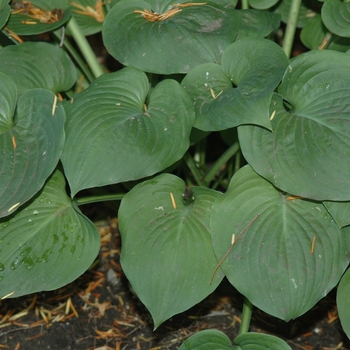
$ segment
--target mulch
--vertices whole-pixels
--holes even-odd
[[[232,339],[238,334],[243,297],[225,280],[214,293],[197,305],[186,312],[173,317],[154,331],[151,317],[146,309],[132,292],[119,264],[120,246],[120,237],[117,227],[117,218],[96,222],[101,238],[101,247],[98,259],[88,271],[73,283],[54,291],[37,293],[19,298],[2,300],[0,306],[0,349],[27,350],[49,349],[54,350],[136,350],[176,350],[187,337],[201,330],[214,328],[222,331]],[[335,303],[335,290],[305,315],[294,321],[286,323],[255,309],[253,313],[251,331],[273,334],[283,338],[292,349],[317,350],[350,349],[350,343],[341,328]]]

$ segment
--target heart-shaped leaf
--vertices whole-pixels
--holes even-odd
[[[71,9],[69,6],[68,1],[64,0],[36,0],[28,1],[14,0],[12,3],[11,15],[6,27],[18,35],[35,35],[55,30],[65,24],[71,16]]]
[[[265,349],[274,350],[291,350],[290,346],[284,341],[278,337],[266,334],[252,332],[248,332],[238,336],[234,339],[234,343],[238,345],[242,350],[252,350],[250,349],[259,350],[267,350]]]
[[[174,5],[174,0],[159,1],[127,0],[118,2],[107,15],[103,27],[103,40],[108,51],[113,57],[126,66],[132,66],[145,71],[163,74],[180,73],[186,73],[198,65],[210,62],[219,63],[222,53],[227,46],[233,42],[237,34],[240,20],[238,11],[220,6],[220,1],[200,2],[189,3],[185,0],[180,0]]]
[[[348,54],[332,51],[313,51],[297,56],[291,63],[278,90],[279,94],[274,96],[270,109],[272,132],[257,126],[240,126],[238,130],[242,151],[246,159],[253,169],[283,191],[311,199],[341,201],[350,200],[350,163],[343,160],[350,157],[350,135],[345,131],[350,129],[350,92],[348,85],[350,78],[350,64]]]
[[[179,350],[219,350],[217,349],[224,350],[238,350],[241,348],[231,345],[230,339],[223,333],[215,329],[210,330],[204,330],[197,333],[191,336],[180,346]]]
[[[188,148],[191,129],[194,119],[194,114],[190,99],[180,84],[173,80],[164,80],[151,92],[148,106],[143,107],[149,91],[149,85],[147,77],[144,73],[134,68],[125,68],[117,72],[104,75],[95,80],[89,88],[76,96],[72,102],[65,105],[67,115],[65,148],[62,157],[62,161],[72,192],[72,196],[82,189],[137,179],[152,175],[164,169],[179,160]]]
[[[0,194],[0,217],[8,215],[29,199],[42,188],[43,184],[56,166],[61,155],[64,143],[64,131],[65,113],[63,108],[59,102],[55,105],[56,98],[51,92],[41,89],[30,90],[22,95],[17,101],[16,86],[10,78],[0,73],[1,88],[0,93],[0,141],[2,153],[0,160],[0,181],[1,185]]]
[[[339,317],[342,327],[349,339],[350,337],[350,314],[349,310],[350,300],[350,270],[348,269],[342,278],[339,284],[337,291],[337,304]]]
[[[10,15],[10,11],[11,9],[8,3],[9,3],[10,0],[0,0],[0,29],[4,27]]]
[[[275,5],[278,1],[279,0],[249,0],[249,5],[253,7],[253,8],[260,9],[267,9]]]
[[[226,256],[222,263],[221,268],[232,285],[236,288],[255,305],[267,313],[287,321],[303,314],[328,293],[338,282],[348,263],[346,236],[338,227],[321,203],[299,199],[279,191],[271,184],[254,172],[249,165],[238,171],[233,177],[228,190],[224,195],[216,199],[212,207],[211,228],[214,249],[218,260]],[[233,240],[235,245],[231,246]]]
[[[323,23],[327,27],[329,31],[340,36],[345,37],[350,37],[350,3],[337,0],[326,0],[322,7],[321,14]]]
[[[211,276],[217,264],[217,260],[214,253],[209,232],[209,221],[211,208],[214,201],[221,193],[209,189],[200,187],[192,188],[192,198],[188,199],[184,198],[185,184],[181,179],[169,174],[163,174],[137,185],[123,198],[119,212],[119,224],[122,240],[121,264],[126,275],[136,293],[151,313],[156,327],[175,314],[185,311],[199,302],[213,292],[223,278],[223,274],[219,270],[211,282]]]
[[[323,203],[328,211],[334,219],[340,229],[341,228],[350,225],[350,215],[349,217],[350,209],[350,202],[337,202],[325,201]]]
[[[70,2],[73,11],[73,15],[75,18],[80,28],[85,36],[97,33],[102,30],[102,25],[104,21],[105,17],[103,8],[104,4],[102,0],[75,0]]]
[[[261,38],[245,38],[230,45],[223,54],[221,66],[211,63],[200,65],[187,74],[181,83],[192,98],[196,114],[196,120],[194,126],[199,129],[209,131],[222,130],[244,124],[255,124],[270,128],[269,109],[271,98],[274,90],[278,85],[289,62],[283,50],[276,44],[269,40]],[[238,87],[233,88],[232,83]]]
[[[57,93],[68,90],[72,87],[76,80],[77,73],[73,63],[64,51],[50,44],[41,42],[27,42],[20,45],[14,46],[8,46],[0,50],[0,72],[4,73],[11,77],[16,83],[19,95],[23,94],[26,91],[35,88],[44,88],[53,92]]]
[[[39,291],[56,289],[71,282],[81,275],[91,264],[98,253],[100,241],[100,237],[96,228],[74,205],[65,192],[65,181],[63,175],[57,170],[51,177],[39,195],[29,203],[25,205],[21,211],[7,219],[0,219],[0,295],[3,297],[10,294],[15,297]]]

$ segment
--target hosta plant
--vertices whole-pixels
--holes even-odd
[[[253,305],[269,314],[286,321],[304,314],[336,286],[339,314],[345,333],[350,337],[350,274],[347,270],[349,260],[350,184],[350,63],[347,51],[350,47],[350,7],[339,0],[313,1],[304,4],[299,0],[212,0],[203,2],[139,0],[48,0],[18,1],[0,0],[1,49],[0,59],[0,296],[5,300],[38,291],[56,289],[74,280],[90,266],[99,251],[99,235],[95,226],[78,208],[84,204],[110,200],[121,200],[118,216],[122,242],[121,265],[133,289],[152,315],[155,328],[172,316],[188,309],[211,294],[225,277],[245,298],[240,332],[233,340],[217,330],[204,330],[187,339],[179,349],[289,349],[288,344],[275,336],[248,332]],[[100,35],[101,44],[98,50],[109,54],[116,64],[107,67],[100,63],[86,38],[92,34]],[[220,138],[226,145],[213,158],[211,140]],[[302,53],[293,50],[293,43],[302,43],[305,48]]]

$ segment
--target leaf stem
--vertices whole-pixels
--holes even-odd
[[[226,164],[229,159],[239,151],[240,147],[238,142],[236,142],[228,148],[216,161],[208,171],[204,177],[204,181],[207,183],[210,183],[222,167]]]
[[[95,78],[99,77],[100,75],[104,74],[104,70],[97,60],[96,56],[85,36],[83,34],[75,18],[72,16],[67,25],[67,27],[72,35],[79,48],[90,68]]]
[[[185,161],[188,167],[189,168],[198,184],[198,185],[202,186],[207,187],[207,184],[203,178],[203,175],[200,170],[197,164],[189,152],[186,152],[183,158]]]
[[[290,57],[292,50],[297,23],[300,9],[302,0],[292,0],[291,6],[290,8],[288,20],[286,28],[285,36],[284,38],[282,47],[286,54],[288,58]]]
[[[125,195],[126,194],[111,194],[109,195],[103,195],[89,196],[75,199],[74,201],[78,206],[83,205],[100,202],[109,201],[113,201],[122,200]]]
[[[252,303],[246,298],[245,297],[244,301],[242,313],[241,322],[239,331],[238,335],[240,335],[248,332],[249,330],[252,313],[253,307]]]
[[[83,60],[72,45],[71,44],[67,38],[65,38],[63,42],[64,47],[65,47],[74,60],[75,60],[82,72],[90,83],[94,80],[94,77],[91,72],[88,68]],[[54,34],[60,41],[61,37],[61,30],[56,30],[58,31],[54,31]]]

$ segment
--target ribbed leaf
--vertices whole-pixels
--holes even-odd
[[[350,270],[347,271],[342,278],[339,284],[337,291],[337,305],[339,317],[342,327],[349,339],[350,337],[350,311],[349,307],[350,303]]]
[[[238,130],[243,154],[254,170],[278,187],[286,192],[312,199],[341,201],[350,200],[350,163],[343,160],[350,157],[350,134],[345,131],[350,129],[350,63],[347,54],[331,51],[311,51],[295,58],[291,63],[278,90],[279,94],[274,96],[270,108],[272,132],[256,126],[241,126]]]
[[[16,86],[10,78],[0,73],[1,88],[0,93],[0,148],[2,152],[0,159],[0,181],[1,185],[0,192],[0,217],[9,215],[39,191],[47,178],[52,172],[57,164],[63,148],[64,140],[64,129],[65,113],[59,101],[54,109],[55,97],[51,92],[41,89],[31,90],[25,93],[17,100]]]
[[[234,175],[227,192],[222,196],[216,199],[212,208],[211,229],[214,250],[219,261],[230,249],[233,234],[235,234],[233,247],[222,263],[221,268],[232,285],[236,288],[255,305],[267,313],[287,321],[305,313],[331,290],[337,284],[348,264],[348,258],[346,236],[339,228],[321,203],[299,199],[279,191],[271,184],[255,173],[250,166],[246,166]]]
[[[217,330],[213,329],[211,330],[206,330],[200,331],[191,336],[180,346],[179,350],[219,350],[217,349],[224,350],[240,350],[240,347],[232,346],[230,339],[223,333]]]
[[[56,94],[60,92],[69,90],[75,82],[77,73],[73,63],[64,51],[50,44],[41,42],[28,42],[15,46],[8,46],[0,50],[0,72],[5,73],[13,79],[17,86],[19,96],[26,91],[35,88],[44,88],[51,91]]]
[[[224,276],[219,270],[211,284],[211,276],[217,264],[217,260],[212,247],[209,226],[210,212],[213,202],[221,193],[205,188],[192,188],[192,198],[184,199],[185,184],[181,179],[169,174],[163,174],[136,186],[123,198],[119,212],[119,226],[123,243],[121,257],[121,262],[123,269],[135,292],[151,313],[156,327],[173,315],[184,311],[198,303],[215,290]]]
[[[117,72],[104,75],[94,81],[90,87],[75,97],[71,102],[65,105],[67,115],[65,148],[62,157],[62,161],[73,196],[82,189],[137,179],[152,175],[171,165],[181,158],[189,146],[190,134],[194,119],[194,114],[189,97],[181,86],[175,80],[164,80],[151,92],[148,106],[144,106],[149,90],[149,84],[146,74],[134,68],[126,68]]]
[[[19,35],[35,35],[55,30],[65,24],[69,19],[71,15],[71,9],[68,4],[68,0],[41,0],[23,1],[17,0],[12,2],[12,13],[8,22],[6,25],[8,29]]]
[[[221,67],[213,63],[201,65],[189,72],[181,83],[191,96],[195,108],[196,116],[195,128],[208,131],[221,130],[244,124],[255,124],[270,128],[269,113],[270,101],[274,90],[279,83],[288,64],[288,60],[282,49],[276,44],[268,40],[260,38],[245,38],[230,45],[223,54]],[[232,83],[238,87],[232,89]]]
[[[10,0],[0,0],[0,29],[4,27],[10,15],[10,11],[11,9],[9,5],[8,4]]]
[[[248,332],[240,335],[235,338],[234,343],[238,345],[242,350],[267,350],[265,349],[274,350],[292,350],[286,342],[279,338],[271,335],[259,333],[252,332]]]
[[[33,200],[24,206],[21,211],[7,219],[0,219],[0,292],[1,298],[13,292],[10,297],[15,297],[39,291],[56,289],[71,282],[81,275],[91,264],[99,251],[100,237],[96,228],[74,205],[66,194],[64,176],[57,170],[51,177],[39,195]]]
[[[340,229],[341,228],[350,225],[350,202],[337,202],[325,201],[327,202],[323,202],[323,203],[328,211],[334,219]]]
[[[231,9],[224,8],[219,1],[213,1],[202,3],[190,3],[185,6],[186,0],[180,0],[175,6],[173,0],[160,1],[126,0],[117,3],[108,14],[103,25],[103,40],[108,51],[113,57],[126,66],[132,66],[145,71],[163,74],[180,73],[186,73],[198,65],[210,62],[219,64],[222,53],[227,46],[233,42],[237,34],[240,21],[238,11]],[[155,19],[157,15],[164,14],[164,20]]]
[[[327,27],[329,31],[343,37],[350,37],[350,3],[337,0],[327,0],[323,3],[321,14],[324,25]]]

